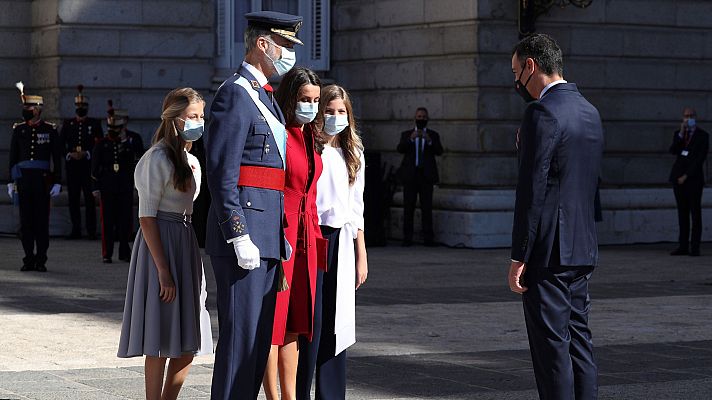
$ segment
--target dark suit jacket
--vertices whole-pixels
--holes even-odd
[[[579,92],[575,84],[561,83],[550,88],[540,100],[532,103],[527,107],[520,130],[521,151],[514,217],[511,258],[536,267],[546,267],[550,265],[577,266],[596,266],[598,257],[596,226],[594,219],[594,202],[603,149],[603,132],[599,112]]]
[[[419,160],[423,173],[423,179],[428,183],[435,184],[439,182],[439,175],[435,156],[442,155],[443,151],[438,132],[426,128],[428,134],[431,138],[431,142],[424,145],[422,156],[423,160]],[[398,152],[404,154],[398,173],[403,183],[413,183],[416,178],[416,152],[415,141],[410,139],[413,129],[401,132],[401,137],[397,149]]]
[[[679,135],[679,129],[674,133],[672,143],[668,152],[677,156],[670,173],[669,180],[672,183],[676,183],[677,179],[683,175],[687,174],[687,182],[704,185],[704,180],[703,165],[709,150],[709,134],[705,131],[697,127],[690,140],[689,144],[686,146],[683,139]],[[687,155],[683,157],[682,152],[687,150]]]
[[[242,75],[249,82],[255,81],[256,87],[252,87],[258,94],[259,98],[280,121],[285,121],[281,111],[273,106],[265,90],[257,84],[254,76],[242,66],[236,74],[226,80],[219,88],[211,105],[207,130],[204,136],[207,181],[211,196],[211,204],[208,215],[206,231],[206,253],[213,256],[235,256],[233,246],[226,241],[249,233],[252,242],[259,248],[261,258],[280,259],[284,251],[282,223],[283,213],[283,195],[281,191],[237,185],[241,165],[274,168],[284,168],[274,135],[264,117],[243,87],[235,83]]]

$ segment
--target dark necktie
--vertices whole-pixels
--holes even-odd
[[[423,156],[424,138],[422,135],[422,131],[421,131],[418,136],[416,142],[417,160],[418,158],[417,166],[419,167],[423,165]]]

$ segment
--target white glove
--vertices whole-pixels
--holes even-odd
[[[51,197],[54,197],[58,196],[61,190],[61,185],[59,184],[54,184],[51,189],[49,193]]]
[[[238,264],[242,269],[251,270],[258,268],[260,265],[260,258],[259,249],[251,240],[248,233],[235,239],[232,243],[234,247],[234,250],[238,260]]]
[[[12,198],[13,200],[14,189],[13,183],[9,183],[7,185],[8,195],[12,201]]]

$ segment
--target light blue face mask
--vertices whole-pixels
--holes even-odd
[[[198,121],[190,119],[184,120],[180,119],[184,122],[184,127],[183,131],[179,132],[182,139],[188,142],[192,142],[197,140],[201,138],[204,130],[204,121]]]
[[[329,136],[334,136],[342,132],[345,128],[349,126],[348,115],[345,114],[341,115],[329,115],[325,115],[324,130]]]
[[[312,122],[315,118],[318,112],[318,103],[302,102],[297,102],[295,113],[295,118],[298,123],[302,124],[306,124]]]
[[[279,59],[275,60],[272,59],[266,51],[265,54],[272,63],[276,71],[277,75],[281,76],[285,74],[295,66],[296,62],[296,54],[294,50],[278,45],[270,40],[266,40],[271,44],[277,47],[281,48],[281,56]]]
[[[689,128],[694,128],[696,126],[696,122],[695,118],[690,118],[687,120],[687,124]]]

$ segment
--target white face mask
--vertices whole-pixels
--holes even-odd
[[[177,133],[186,141],[190,142],[198,140],[202,136],[204,128],[204,121],[198,121],[190,119],[185,120],[178,118],[184,122],[184,127],[183,131]]]
[[[312,122],[316,116],[318,112],[318,103],[302,102],[297,102],[295,113],[295,118],[298,123],[302,124],[306,124]]]
[[[342,132],[345,128],[349,126],[348,116],[347,114],[337,115],[329,115],[325,115],[324,130],[329,136],[334,136]]]
[[[285,74],[295,66],[296,62],[296,54],[294,50],[283,47],[278,45],[270,40],[267,41],[274,46],[281,48],[281,58],[275,60],[271,58],[267,52],[264,53],[272,63],[276,71],[277,75],[281,76]]]

